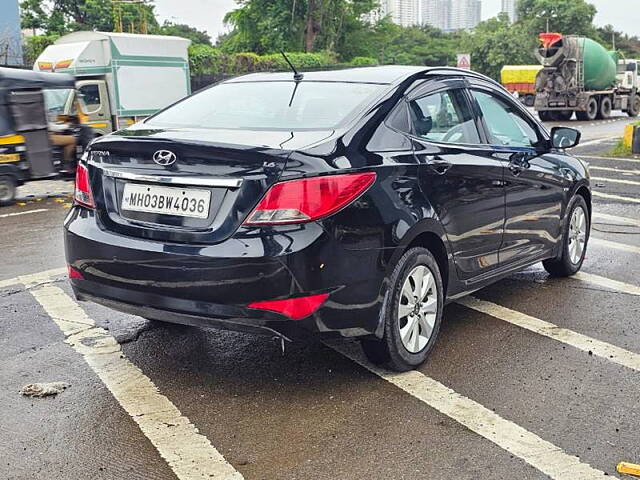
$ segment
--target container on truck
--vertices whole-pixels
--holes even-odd
[[[538,73],[543,67],[539,65],[505,65],[501,70],[501,83],[510,93],[517,94],[518,98],[527,106],[531,107],[534,106],[536,89],[535,88],[536,77]]]
[[[639,78],[638,61],[623,58],[618,52],[608,51],[599,43],[582,36],[567,36],[557,33],[541,33],[540,38],[541,45],[535,54],[543,68],[537,75],[535,107],[542,121],[555,120],[569,120],[575,112],[578,120],[591,120],[608,118],[614,110],[624,112],[633,117],[637,116],[640,112]]]
[[[190,79],[188,57],[189,40],[171,36],[127,34],[123,33],[89,32],[81,31],[62,36],[52,45],[46,48],[36,61],[33,68],[37,71],[70,73],[77,78],[77,88],[82,95],[88,111],[89,121],[97,135],[103,135],[132,124],[139,119],[146,117],[190,94]],[[67,106],[71,108],[72,100]]]

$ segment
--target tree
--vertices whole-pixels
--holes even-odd
[[[136,3],[127,4],[110,0],[53,0],[46,2],[39,0],[24,0],[20,3],[22,15],[22,27],[34,30],[40,30],[48,35],[55,34],[59,35],[78,30],[93,30],[110,32],[118,30],[140,33],[144,33],[148,30],[158,27],[154,12],[154,7],[151,3],[141,0]]]
[[[596,34],[593,23],[597,10],[595,6],[583,0],[518,0],[518,12],[519,24],[525,27],[529,33],[537,36],[539,33],[547,31],[547,20],[550,31],[565,34],[582,35],[593,38]]]
[[[211,38],[207,32],[198,30],[185,24],[175,24],[166,20],[163,25],[158,28],[152,33],[182,37],[191,40],[193,44],[198,44],[212,46]]]
[[[507,13],[502,13],[498,17],[482,22],[470,33],[464,36],[461,43],[462,49],[471,54],[472,68],[495,79],[499,79],[501,69],[504,65],[513,64],[525,64],[536,62],[533,53],[538,38],[530,34],[528,30],[522,28],[521,24],[511,24]]]
[[[235,30],[219,45],[226,51],[250,51],[258,53],[266,53],[281,50],[303,50],[307,52],[326,50],[338,50],[345,45],[348,37],[360,30],[369,28],[368,24],[362,19],[363,15],[377,6],[377,0],[237,0],[239,7],[225,16],[225,21],[231,24]]]

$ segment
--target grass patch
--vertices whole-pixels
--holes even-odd
[[[631,148],[625,146],[623,139],[619,139],[616,145],[610,150],[604,154],[604,156],[615,157],[629,157],[633,156]]]

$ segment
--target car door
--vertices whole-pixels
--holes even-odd
[[[481,118],[486,137],[493,151],[493,157],[502,163],[505,172],[506,218],[503,243],[500,252],[500,264],[505,265],[515,263],[524,264],[549,255],[561,236],[561,209],[565,187],[569,186],[562,172],[560,159],[547,151],[547,139],[539,127],[522,109],[520,105],[507,95],[477,81],[470,90],[473,101]]]
[[[430,81],[409,96],[409,109],[413,127],[412,138],[414,151],[419,167],[421,187],[444,228],[453,254],[458,276],[462,280],[470,280],[489,272],[498,267],[498,254],[502,241],[504,218],[503,166],[500,161],[491,157],[491,151],[484,142],[465,89],[466,83],[461,79],[450,79],[442,82]]]
[[[113,129],[106,83],[102,80],[88,80],[78,82],[77,87],[86,107],[86,112],[89,118],[89,124],[98,132],[103,135],[110,133]]]

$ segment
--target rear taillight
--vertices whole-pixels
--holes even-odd
[[[272,300],[249,303],[248,307],[254,309],[265,310],[275,312],[283,315],[293,320],[300,320],[310,315],[319,309],[328,297],[329,293],[279,300]]]
[[[372,172],[316,177],[286,181],[274,184],[267,192],[245,222],[248,225],[264,225],[302,223],[317,220],[335,213],[358,198],[375,180],[376,174]]]
[[[95,208],[93,197],[90,186],[88,169],[86,165],[79,163],[76,170],[75,187],[74,198],[76,203],[85,207],[91,208]]]

